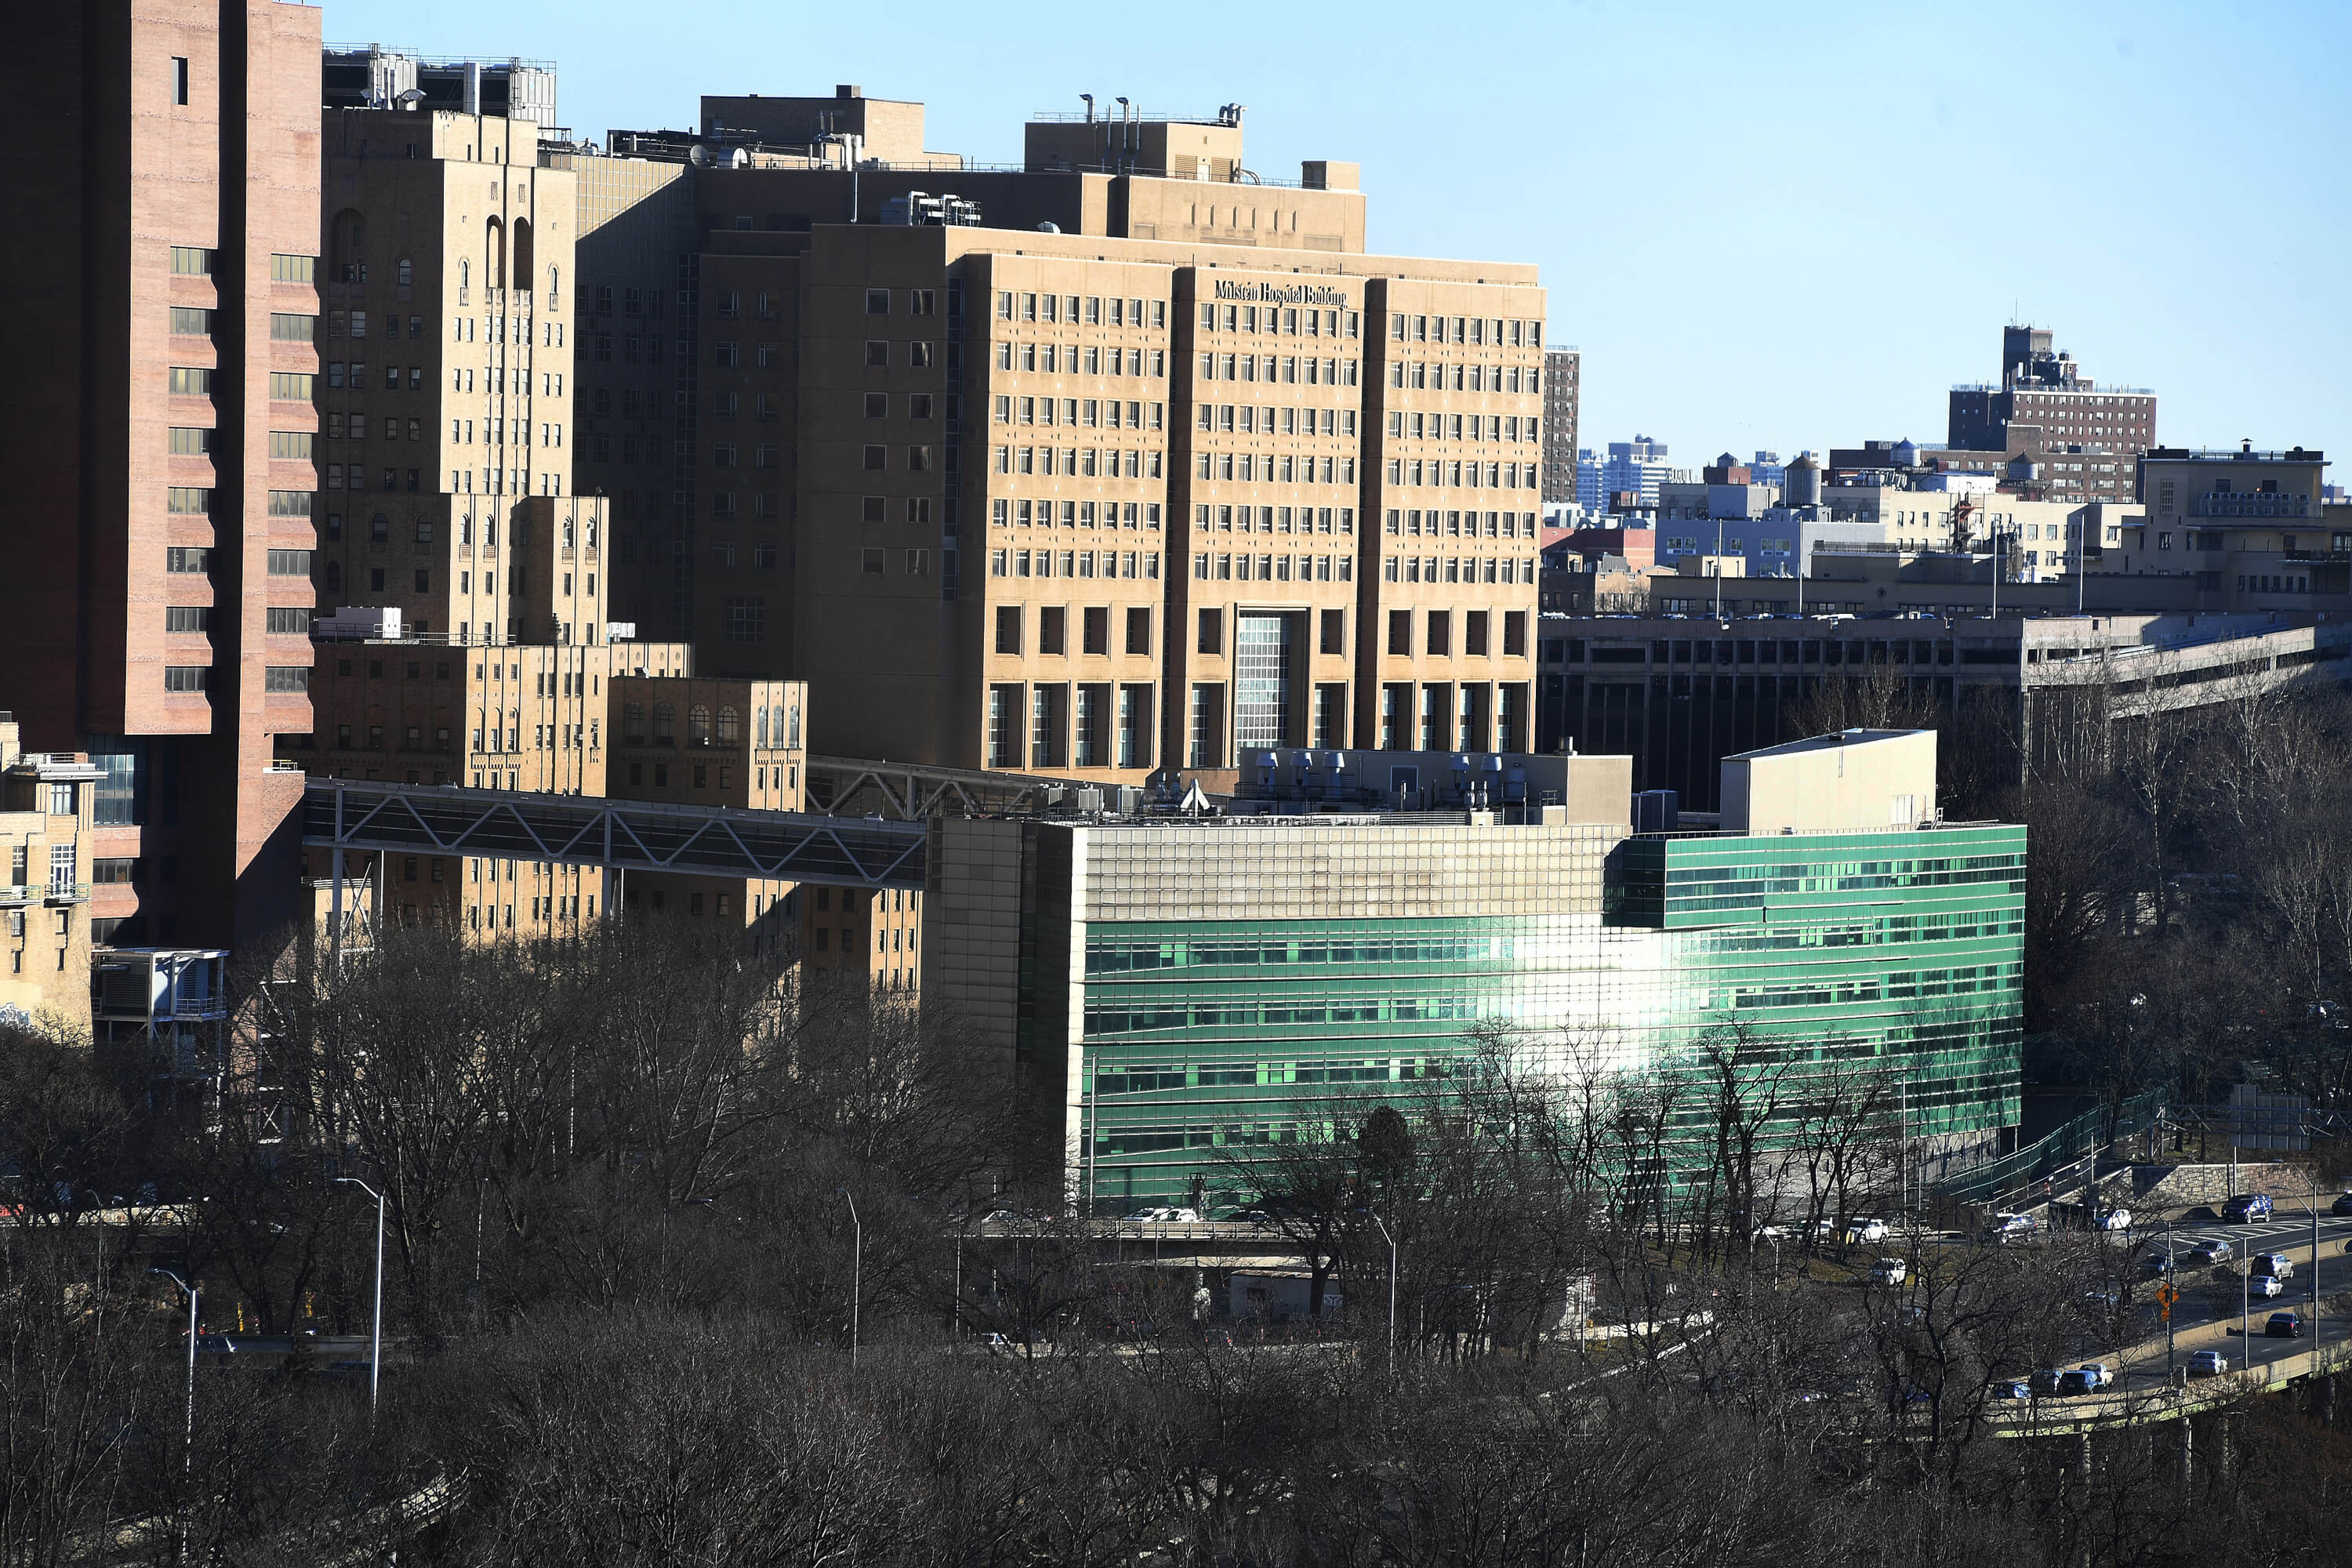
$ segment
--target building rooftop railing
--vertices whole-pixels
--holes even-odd
[[[1954,392],[2001,393],[2007,391],[2028,391],[2069,392],[2083,395],[2095,395],[2109,394],[2152,397],[2158,395],[2153,388],[2103,384],[2069,387],[2027,384],[2011,387],[1997,383],[1979,382],[1951,384],[1950,390]]]
[[[1080,123],[1092,122],[1113,126],[1129,123],[1175,123],[1221,125],[1233,123],[1224,113],[1171,113],[1131,107],[1123,117],[1115,105],[1091,110],[1043,110],[1032,112],[1031,123]]]

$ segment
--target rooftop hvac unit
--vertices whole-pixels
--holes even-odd
[[[391,640],[400,638],[403,635],[403,612],[396,606],[340,606],[333,615],[315,621],[311,636],[320,640]]]

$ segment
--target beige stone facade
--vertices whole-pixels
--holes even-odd
[[[0,882],[0,1019],[55,1027],[86,1037],[90,1025],[90,978],[93,790],[100,775],[83,753],[26,753],[16,721],[0,715],[0,855],[5,855],[5,876]]]
[[[586,255],[584,447],[618,517],[614,615],[694,642],[702,671],[807,680],[815,752],[1139,783],[1160,767],[1227,775],[1243,744],[1524,747],[1528,741],[1544,411],[1543,294],[1529,266],[1368,256],[1354,166],[1310,163],[1297,187],[1246,178],[1237,110],[1200,121],[1042,121],[1029,129],[1026,173],[861,170],[855,209],[848,170],[752,165],[693,172],[692,255],[669,272],[648,235],[677,230],[677,215],[599,214]],[[867,215],[914,188],[978,203],[986,226],[903,226]],[[670,205],[682,181],[616,174],[575,159],[583,177]]]

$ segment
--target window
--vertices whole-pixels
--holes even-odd
[[[309,666],[267,666],[265,669],[265,692],[296,693],[308,691],[310,670]]]
[[[170,331],[173,335],[208,337],[213,333],[215,312],[208,309],[173,306],[169,309]]]
[[[207,574],[209,568],[209,547],[178,547],[166,548],[166,573]]]
[[[167,692],[184,693],[201,693],[208,689],[209,668],[205,666],[166,666],[164,672],[164,688]]]
[[[173,366],[168,369],[168,390],[173,395],[211,395],[214,372],[210,368]]]
[[[307,636],[310,627],[310,611],[303,606],[270,606],[266,611],[266,631],[272,635]]]
[[[1489,613],[1482,609],[1465,612],[1465,654],[1469,657],[1486,657],[1488,653],[1488,635]]]
[[[861,573],[865,574],[880,575],[885,572],[885,551],[880,548],[866,548],[861,550]]]
[[[267,552],[267,572],[271,576],[308,577],[310,574],[312,553],[310,550],[290,549],[271,549]]]
[[[1223,648],[1223,625],[1222,609],[1204,608],[1199,611],[1197,651],[1205,655],[1221,655]]]
[[[1430,656],[1439,658],[1450,657],[1451,612],[1444,610],[1431,610],[1428,614],[1425,652]]]
[[[271,277],[273,281],[303,284],[315,283],[316,257],[277,253],[271,256]]]
[[[1504,612],[1504,657],[1521,658],[1526,656],[1527,611],[1512,610]]]
[[[210,608],[204,606],[167,606],[165,631],[172,634],[204,634],[209,630]]]
[[[202,515],[210,513],[212,491],[208,489],[189,487],[167,487],[165,510],[172,514]]]
[[[866,347],[866,365],[869,368],[887,368],[889,362],[889,345],[887,341],[867,341]]]
[[[738,644],[761,644],[764,637],[764,596],[732,596],[727,601],[726,641]]]
[[[1042,606],[1039,613],[1038,632],[1038,650],[1041,655],[1061,656],[1066,654],[1066,611],[1060,606]]]
[[[996,620],[995,651],[1001,655],[1018,656],[1022,650],[1022,609],[1015,605],[1002,605],[997,608]]]
[[[1129,607],[1126,614],[1126,651],[1131,655],[1149,655],[1151,651],[1151,610],[1147,606]]]
[[[172,103],[176,106],[184,106],[190,103],[190,59],[186,57],[171,57],[171,79]]]
[[[1412,652],[1412,614],[1410,610],[1398,609],[1390,611],[1389,624],[1388,654],[1396,657],[1410,657]]]
[[[870,472],[887,470],[887,447],[880,445],[867,445],[863,447],[863,468]]]
[[[314,315],[273,312],[270,317],[271,339],[281,342],[313,342],[317,340],[318,317]]]
[[[1345,653],[1345,611],[1336,609],[1320,611],[1319,651],[1326,655],[1341,655]]]
[[[171,249],[171,271],[175,275],[211,276],[214,267],[214,251],[205,247],[173,246]]]
[[[306,373],[271,372],[269,377],[269,396],[275,400],[309,403],[313,399],[314,374]],[[207,373],[207,384],[205,390],[209,391],[209,373]]]
[[[866,292],[866,310],[868,315],[881,316],[889,314],[890,294],[888,289],[867,289]]]

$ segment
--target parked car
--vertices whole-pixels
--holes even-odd
[[[2305,1332],[2304,1321],[2298,1313],[2290,1310],[2272,1313],[2266,1321],[2265,1333],[2266,1337],[2300,1338]]]
[[[1995,1402],[2016,1402],[2031,1400],[2034,1392],[2028,1382],[2018,1380],[1998,1380],[1989,1386],[1989,1397]]]
[[[2250,1296],[2266,1299],[2275,1298],[2284,1293],[2284,1284],[2281,1279],[2269,1275],[2257,1275],[2250,1278],[2247,1289]]]
[[[1848,1219],[1845,1235],[1846,1242],[1851,1245],[1874,1245],[1885,1239],[1888,1233],[1888,1227],[1884,1220],[1874,1218],[1857,1218]]]
[[[2041,1229],[2040,1222],[2033,1215],[2015,1213],[1999,1213],[1989,1222],[1985,1234],[1987,1241],[2004,1244],[2014,1240],[2032,1239]]]
[[[2331,1205],[2331,1214],[2337,1215],[2352,1215],[2352,1190],[2348,1190],[2337,1197]]]
[[[2241,1224],[2269,1220],[2273,1214],[2273,1203],[2269,1195],[2262,1194],[2242,1194],[2228,1200],[2223,1211],[2223,1218],[2226,1223]]]
[[[2131,1228],[2133,1217],[2129,1210],[2118,1207],[2105,1211],[2096,1216],[2095,1223],[2099,1229],[2109,1232],[2127,1231]]]
[[[1907,1281],[1908,1272],[1906,1261],[1899,1258],[1884,1257],[1877,1259],[1870,1272],[1871,1279],[1877,1283],[1888,1286],[1900,1286]]]
[[[2249,1261],[2249,1269],[2252,1274],[2280,1279],[2293,1278],[2294,1271],[2294,1263],[2286,1255],[2273,1252],[2254,1255]]]
[[[2223,1353],[2210,1350],[2194,1352],[2188,1358],[2187,1370],[2189,1376],[2209,1376],[2224,1374],[2230,1370],[2228,1359]]]

